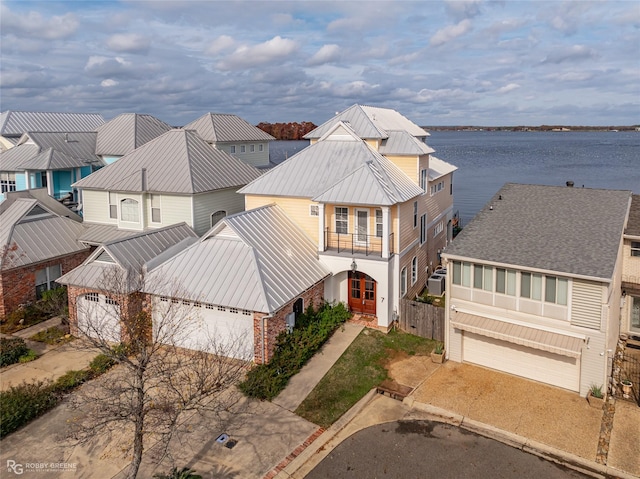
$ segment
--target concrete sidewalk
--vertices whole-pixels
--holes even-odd
[[[301,371],[291,378],[287,387],[271,402],[290,411],[294,411],[305,399],[358,335],[364,328],[363,326],[347,322],[343,328],[338,329],[324,345],[302,369]]]

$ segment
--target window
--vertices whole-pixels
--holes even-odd
[[[564,278],[558,278],[551,276],[545,276],[545,302],[558,304],[561,305],[567,305],[568,284],[568,280]]]
[[[343,234],[348,234],[348,208],[344,207],[335,207],[335,227],[336,233]]]
[[[222,306],[218,306],[217,309],[219,311],[226,312],[226,308]],[[213,310],[213,307],[212,308]]]
[[[236,308],[229,308],[229,312],[234,314],[238,314],[239,312],[240,311]]]
[[[97,293],[88,293],[84,295],[85,299],[85,300],[93,302],[99,302],[99,294]]]
[[[160,223],[161,221],[160,198],[160,196],[156,194],[150,194],[151,214],[151,221],[155,223]]]
[[[473,283],[473,287],[477,289],[482,289],[488,291],[493,291],[493,268],[488,266],[481,265],[475,264],[473,268],[474,272]]]
[[[211,227],[212,227],[220,221],[226,216],[226,211],[222,210],[218,210],[220,211],[217,211],[211,215]]]
[[[139,214],[138,201],[133,199],[127,198],[121,201],[121,220],[127,222],[139,222]]]
[[[105,299],[105,303],[111,305],[117,305],[118,303],[116,300],[108,296],[106,296]]]
[[[211,310],[215,309],[214,305],[213,305],[206,303],[205,305],[205,309],[207,309]]]
[[[12,191],[16,191],[16,180],[14,172],[4,172],[0,174],[0,193],[4,193]]]
[[[161,296],[160,299],[160,301],[164,302],[168,302],[168,297],[165,296]]]
[[[375,212],[376,230],[376,237],[382,238],[383,234],[383,217],[382,210],[378,209],[377,208]]]
[[[427,187],[428,173],[428,169],[422,169],[420,172],[420,186],[426,193]]]
[[[259,144],[259,152],[262,152],[263,150],[263,144]]]
[[[411,282],[412,286],[416,283],[417,279],[418,271],[418,262],[417,257],[413,257],[412,261],[411,278]]]
[[[400,293],[401,297],[405,297],[407,290],[407,270],[405,266],[401,271],[400,286]]]
[[[230,152],[231,154],[235,154],[236,152],[236,147],[235,145],[231,145],[230,148]]]
[[[640,257],[640,242],[631,242],[631,256]]]
[[[55,282],[61,275],[61,264],[50,266],[36,271],[35,279],[36,297],[40,300],[43,292],[52,289],[56,289],[59,285]]]
[[[252,315],[251,311],[245,310],[243,310],[242,313],[243,315],[250,316]]]
[[[413,227],[414,229],[417,227],[418,209],[418,203],[416,200],[413,205]]]
[[[250,145],[250,152],[255,152],[255,145],[251,144],[253,145]]]
[[[507,270],[500,268],[496,268],[496,287],[495,289],[497,293],[505,294],[509,295],[514,296],[516,291],[516,272],[512,270]]]
[[[246,151],[246,147],[245,145],[241,145],[240,147],[240,151],[241,153],[245,153]]]
[[[202,307],[202,303],[198,302],[194,302],[193,305],[194,308],[200,308]]]
[[[319,217],[319,205],[310,205],[309,210],[310,217],[311,216]]]
[[[541,300],[542,276],[538,274],[534,274],[522,272],[521,275],[521,280],[520,297],[527,298],[535,300]]]
[[[454,261],[453,266],[453,284],[470,287],[471,282],[471,264],[466,262]]]
[[[420,245],[424,244],[426,241],[426,214],[423,214],[420,219]]]
[[[109,192],[109,217],[112,219],[117,219],[117,203],[116,194],[112,192]]]
[[[430,194],[433,195],[439,192],[443,189],[445,185],[444,181],[441,181],[436,184],[432,185],[430,188]]]
[[[439,222],[434,229],[434,237],[435,237],[443,231],[443,222]]]

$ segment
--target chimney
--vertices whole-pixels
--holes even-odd
[[[141,188],[143,192],[147,191],[147,172],[146,168],[142,168],[141,171]]]

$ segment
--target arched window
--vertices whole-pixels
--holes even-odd
[[[220,211],[217,211],[211,215],[211,228],[226,216],[226,211],[222,210],[218,210]]]
[[[126,198],[121,201],[121,220],[128,222],[139,222],[139,214],[138,201],[130,198]]]

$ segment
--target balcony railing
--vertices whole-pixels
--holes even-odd
[[[332,232],[327,229],[325,231],[324,251],[337,251],[338,253],[353,254],[359,253],[367,256],[372,255],[382,257],[382,237],[374,235],[369,235],[358,233],[344,233]],[[393,255],[394,236],[392,232],[389,236],[389,256]]]

